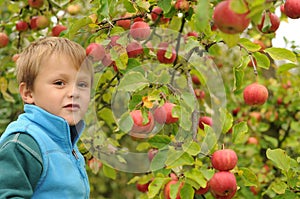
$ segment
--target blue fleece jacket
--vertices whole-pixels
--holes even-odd
[[[43,199],[63,198],[66,199],[88,199],[90,190],[88,181],[88,177],[85,168],[85,162],[83,157],[79,151],[76,144],[84,128],[84,121],[79,122],[75,127],[70,127],[66,121],[62,118],[54,115],[34,105],[25,104],[24,109],[25,113],[21,114],[16,121],[10,123],[1,137],[0,142],[10,135],[17,132],[23,132],[29,134],[35,139],[39,146],[41,151],[43,163],[43,171],[35,190],[32,198]],[[71,131],[75,135],[74,139],[71,139]]]

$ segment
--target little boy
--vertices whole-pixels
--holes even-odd
[[[36,198],[40,199],[51,198],[68,198],[72,199],[81,198],[89,198],[89,186],[88,177],[85,168],[85,162],[76,145],[84,127],[83,117],[88,108],[93,78],[93,70],[92,66],[86,57],[84,48],[78,44],[65,38],[57,37],[46,37],[35,42],[28,46],[20,55],[17,61],[17,80],[19,84],[19,91],[24,103],[24,112],[19,116],[17,120],[9,124],[7,128],[0,139],[0,198]]]

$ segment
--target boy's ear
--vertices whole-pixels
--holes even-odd
[[[19,91],[23,101],[25,102],[23,103],[32,104],[34,103],[34,99],[33,98],[31,89],[28,88],[25,82],[21,82],[19,86]]]

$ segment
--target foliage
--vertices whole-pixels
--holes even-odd
[[[272,40],[277,34],[263,34],[255,28],[266,10],[274,12],[284,1],[247,0],[247,6],[243,0],[234,1],[232,7],[236,12],[244,13],[248,5],[251,24],[246,31],[240,34],[226,34],[213,29],[212,13],[219,0],[190,0],[188,10],[176,10],[173,1],[116,0],[80,1],[47,0],[41,9],[34,9],[28,6],[27,1],[0,1],[0,32],[7,32],[10,40],[8,46],[0,49],[0,131],[3,132],[8,123],[15,119],[22,110],[22,102],[18,95],[15,77],[15,64],[12,59],[13,55],[20,53],[29,43],[40,37],[51,35],[51,28],[57,24],[64,24],[68,29],[59,35],[75,41],[86,47],[92,42],[101,43],[110,55],[113,63],[109,66],[105,66],[100,62],[95,62],[95,86],[90,108],[86,118],[87,128],[79,146],[86,157],[90,179],[92,198],[163,198],[164,187],[171,179],[170,174],[175,174],[180,182],[185,182],[180,192],[181,198],[202,198],[194,191],[205,185],[216,171],[211,166],[210,157],[213,152],[224,147],[234,149],[238,155],[238,164],[232,171],[237,179],[238,189],[235,198],[298,198],[300,191],[300,156],[299,139],[300,135],[299,64],[299,47],[292,41],[285,40],[288,48],[272,46]],[[140,108],[147,123],[147,113],[167,101],[177,105],[172,114],[180,119],[176,124],[156,124],[151,134],[133,136],[130,132],[133,122],[129,112]],[[149,38],[140,42],[144,49],[143,54],[133,58],[126,53],[126,46],[132,39],[128,31],[117,25],[118,21],[126,19],[132,22],[140,17],[151,26],[151,34]],[[245,105],[242,96],[244,87],[256,81],[265,85],[269,92],[269,99],[264,105],[252,107]],[[31,18],[38,15],[44,15],[50,19],[50,25],[43,29],[18,32],[15,27],[16,22],[22,19],[29,23]],[[177,57],[173,64],[164,64],[157,61],[156,52],[161,41],[169,42],[176,51]],[[165,17],[172,19],[166,23],[151,20],[151,10],[156,6],[162,7]],[[203,130],[198,127],[198,118],[203,115],[212,116],[213,126],[206,125]],[[135,183],[150,183],[148,192],[142,194],[136,190]],[[80,13],[72,14],[67,11],[69,4],[80,5]],[[197,99],[194,94],[196,87],[206,92],[205,98]],[[159,150],[151,161],[148,157],[148,151],[154,148]],[[175,198],[179,185],[171,187],[171,195]],[[111,38],[116,35],[120,37],[115,45],[111,47]],[[197,85],[191,80],[194,75],[200,79],[201,84]],[[197,32],[197,37],[187,37],[188,32]],[[258,140],[258,144],[248,142],[250,137]],[[214,198],[209,191],[203,198]],[[285,22],[288,18],[281,13],[280,19]],[[262,49],[257,40],[261,41],[267,47]],[[171,58],[171,52],[167,52],[165,58]],[[89,161],[96,158],[100,163]],[[124,16],[125,12],[131,15]]]

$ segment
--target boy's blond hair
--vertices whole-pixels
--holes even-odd
[[[20,55],[16,63],[17,66],[16,71],[16,76],[19,85],[22,82],[26,83],[28,89],[33,89],[33,84],[41,66],[43,60],[48,58],[54,54],[61,56],[66,56],[72,60],[74,65],[78,71],[81,66],[87,67],[93,74],[93,69],[92,65],[88,59],[85,50],[81,45],[66,38],[60,37],[46,37],[30,44]]]

